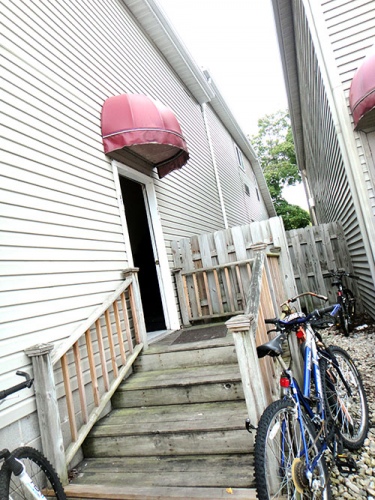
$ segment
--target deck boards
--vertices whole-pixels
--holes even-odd
[[[66,490],[68,498],[73,499],[97,500],[101,499],[112,500],[180,500],[198,499],[213,500],[231,499],[238,498],[244,500],[256,500],[256,493],[254,489],[231,488],[230,490],[225,488],[189,488],[167,487],[147,487],[137,488],[128,486],[122,487],[106,486],[95,486],[69,485]]]

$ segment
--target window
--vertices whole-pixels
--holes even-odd
[[[256,192],[258,200],[259,201],[260,201],[260,197],[258,188],[256,188]]]
[[[238,147],[236,144],[234,144],[236,156],[239,167],[243,170],[245,170],[245,166],[244,165],[242,152]]]
[[[244,188],[246,195],[250,197],[250,190],[248,185],[246,184],[244,184]]]

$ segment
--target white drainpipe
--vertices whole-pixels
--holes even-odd
[[[206,102],[201,105],[204,123],[206,132],[212,160],[217,187],[223,218],[225,230],[229,228],[228,224],[223,196],[221,186],[218,170],[210,132],[207,118],[206,109]]]

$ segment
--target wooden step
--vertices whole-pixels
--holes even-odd
[[[154,457],[134,457],[85,459],[76,470],[77,477],[75,484],[101,485],[106,484],[116,486],[126,485],[142,486],[197,487],[226,487],[233,486],[246,488],[254,485],[252,457],[250,454],[234,454],[229,456],[225,455],[200,456],[196,455],[189,456],[171,457],[160,456]]]
[[[135,371],[161,370],[163,369],[167,370],[195,366],[233,364],[237,364],[237,358],[233,341],[231,337],[226,338],[180,345],[158,345],[152,346],[138,357],[134,365]]]
[[[199,366],[192,369],[181,368],[169,370],[148,371],[136,373],[120,385],[111,401],[114,408],[126,408],[141,406],[208,402],[238,400],[243,400],[244,398],[238,364],[226,364],[219,367],[217,365]]]
[[[245,420],[247,416],[245,402],[229,401],[231,402],[207,403],[119,409],[112,411],[110,415],[99,421],[85,441],[83,448],[85,457],[136,456],[169,455],[185,455],[201,453],[205,455],[213,454],[246,453],[253,452],[253,436],[245,431]]]
[[[192,500],[196,499],[207,500],[221,500],[225,499],[230,500],[234,499],[251,500],[256,500],[256,493],[255,489],[230,488],[197,488],[152,486],[139,488],[124,485],[119,487],[115,486],[101,485],[89,486],[91,485],[78,485],[72,484],[66,487],[67,499],[104,500]]]

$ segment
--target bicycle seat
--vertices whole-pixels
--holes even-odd
[[[282,343],[286,340],[286,336],[283,332],[276,337],[272,340],[268,342],[257,347],[257,354],[259,359],[268,355],[272,357],[276,357],[282,354],[283,350],[282,347]]]

